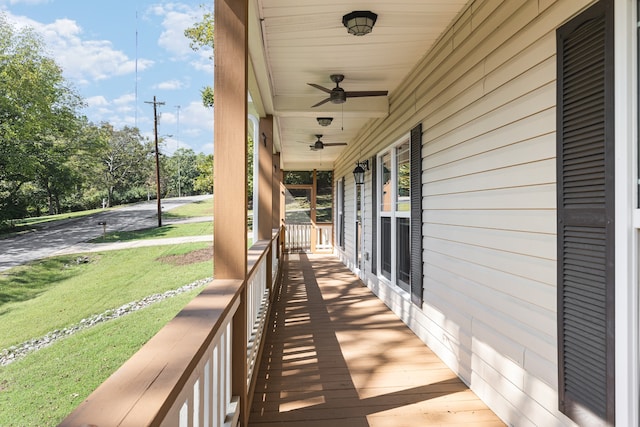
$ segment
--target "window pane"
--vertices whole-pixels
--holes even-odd
[[[397,218],[397,240],[396,244],[397,250],[397,280],[400,287],[408,291],[410,282],[410,236],[409,232],[410,228],[410,218]]]
[[[331,171],[318,171],[317,174],[316,219],[316,223],[330,223],[332,220],[332,208],[333,204],[332,197],[333,197],[332,190],[332,183],[333,175]]]
[[[410,149],[409,140],[396,148],[397,182],[396,211],[410,211]]]
[[[391,218],[387,217],[381,217],[381,264],[382,272],[383,276],[390,280],[391,280]]]
[[[391,211],[391,196],[392,198],[391,189],[391,152],[384,154],[381,158],[381,169],[380,167],[381,175],[380,198],[380,203],[381,211],[385,211],[387,212]]]

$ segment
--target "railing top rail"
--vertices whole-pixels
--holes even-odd
[[[59,425],[64,427],[77,426],[129,426],[158,425],[168,411],[203,354],[222,328],[225,320],[237,301],[245,282],[241,280],[214,280],[173,319],[119,369],[92,393],[81,405]]]
[[[278,237],[280,230],[274,229],[270,240],[258,240],[251,246],[247,252],[247,277],[251,277],[255,269],[259,264],[261,260],[266,254],[268,249],[274,241]]]

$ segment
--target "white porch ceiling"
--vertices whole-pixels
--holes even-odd
[[[281,156],[282,167],[286,170],[317,169],[332,169],[334,161],[346,146],[328,147],[318,151],[310,151],[309,147],[316,139],[315,134],[322,134],[324,143],[345,142],[349,145],[369,120],[387,116],[389,108],[388,97],[349,98],[344,104],[327,103],[315,108],[310,107],[328,95],[306,83],[314,83],[330,89],[336,85],[328,78],[332,74],[344,74],[345,80],[339,85],[346,91],[388,91],[391,96],[405,77],[457,16],[468,0],[438,0],[358,1],[326,0],[321,2],[300,0],[250,0],[249,44],[251,67],[250,92],[258,112],[274,115],[274,143]],[[342,16],[356,10],[369,10],[379,15],[371,34],[359,37],[348,34],[342,23]],[[334,117],[333,123],[327,127],[319,126],[315,118],[322,116]]]

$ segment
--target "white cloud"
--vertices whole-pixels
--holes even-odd
[[[164,29],[158,40],[158,44],[174,56],[173,60],[182,59],[194,52],[189,45],[190,40],[183,34],[186,29],[202,19],[203,12],[201,8],[193,8],[183,4],[171,3],[156,5],[150,9],[150,13],[163,17],[162,26]]]
[[[109,104],[107,100],[104,96],[100,95],[98,96],[93,96],[86,99],[86,102],[89,108],[97,108],[109,105]]]
[[[136,97],[135,93],[130,93],[123,95],[113,100],[114,104],[119,105],[131,104],[135,103],[136,99]]]
[[[193,68],[199,71],[203,71],[208,73],[213,76],[214,69],[214,65],[212,60],[206,54],[201,54],[199,58],[195,61],[191,61],[190,64]],[[213,85],[213,79],[212,82]]]
[[[213,134],[213,110],[207,108],[200,102],[191,102],[188,106],[181,108],[180,119],[181,129],[185,124],[185,127],[192,126],[209,131]]]
[[[16,26],[23,27],[27,26],[32,28],[43,37],[50,53],[56,61],[62,68],[65,75],[81,85],[85,85],[91,82],[133,73],[136,68],[136,60],[128,57],[125,53],[114,48],[111,42],[106,40],[83,40],[83,30],[74,20],[66,19],[58,19],[49,24],[44,24],[22,16],[8,15],[9,22],[14,22]],[[143,58],[137,61],[137,71],[143,71],[153,66],[154,62]]]
[[[187,87],[187,85],[183,82],[179,80],[175,79],[171,80],[162,82],[155,86],[155,88],[163,90],[178,90]]]

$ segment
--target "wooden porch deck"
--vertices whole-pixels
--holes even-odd
[[[334,427],[469,426],[505,426],[491,410],[471,391],[355,276],[332,255],[290,254],[285,264],[282,288],[273,306],[257,381],[249,425],[259,427],[275,426]]]

